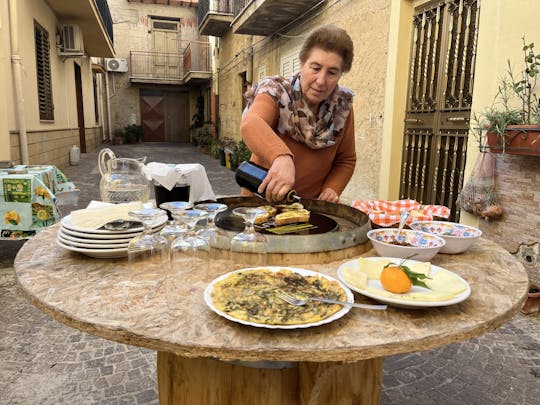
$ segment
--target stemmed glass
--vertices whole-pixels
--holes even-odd
[[[130,287],[134,287],[130,292],[132,302],[137,296],[136,300],[142,299],[144,302],[156,292],[154,291],[150,292],[150,296],[146,290],[149,287],[153,289],[159,285],[163,279],[168,260],[167,240],[158,233],[152,233],[152,225],[162,218],[166,215],[165,210],[149,208],[130,211],[129,215],[134,217],[143,223],[143,233],[130,241],[127,248],[128,258],[128,266],[130,273]]]
[[[208,212],[206,227],[197,234],[200,237],[207,240],[211,246],[216,246],[218,238],[222,237],[226,237],[226,233],[221,229],[216,226],[215,222],[215,218],[217,214],[224,211],[228,208],[227,205],[219,203],[200,203],[202,204],[197,204],[193,207],[198,210],[202,210]]]
[[[195,231],[195,227],[199,221],[207,218],[208,212],[200,210],[185,210],[182,216],[186,224],[187,229],[186,232],[172,242],[170,248],[170,276],[165,288],[168,306],[171,311],[177,311],[181,309],[181,302],[178,292],[182,286],[190,276],[191,271],[204,266],[210,255],[210,246],[207,240],[197,235]]]
[[[171,202],[160,203],[159,207],[170,212],[173,219],[172,223],[168,223],[161,231],[160,234],[168,240],[169,246],[173,240],[184,234],[188,230],[183,222],[183,215],[185,211],[192,208],[193,206],[191,203],[182,201],[175,201]]]
[[[263,209],[254,207],[240,207],[233,209],[233,214],[242,217],[245,223],[245,227],[243,231],[232,238],[230,248],[231,264],[233,268],[237,268],[241,264],[248,264],[258,266],[266,265],[266,260],[267,246],[268,242],[266,237],[262,234],[255,231],[254,224],[255,219],[267,212]]]

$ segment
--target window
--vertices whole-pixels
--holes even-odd
[[[49,33],[38,23],[34,21],[35,42],[38,97],[39,110],[40,120],[54,120],[54,109],[52,91],[50,59],[50,52]]]
[[[265,77],[266,77],[266,66],[264,65],[260,65],[258,69],[258,80],[256,81],[259,81]]]
[[[300,60],[298,56],[299,52],[300,51],[296,51],[286,56],[281,59],[280,68],[280,72],[281,76],[288,78],[299,70],[300,66]]]

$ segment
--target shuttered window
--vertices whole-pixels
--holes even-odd
[[[50,58],[50,50],[49,33],[38,23],[34,21],[35,42],[36,54],[37,85],[38,89],[38,99],[40,120],[54,120],[54,112],[51,77]]]
[[[281,59],[281,73],[280,71],[281,76],[288,78],[294,73],[300,69],[300,60],[298,56],[299,51],[286,56]]]

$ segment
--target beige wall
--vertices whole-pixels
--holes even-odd
[[[149,16],[173,17],[181,19],[181,37],[183,41],[197,40],[198,34],[196,8],[182,7],[173,7],[162,5],[135,3],[131,3],[124,0],[108,0],[109,6],[114,23],[114,44],[117,58],[130,59],[130,51],[149,51],[153,50],[151,27]],[[127,125],[140,122],[139,87],[131,85],[128,73],[108,73],[109,77],[112,129],[121,128]]]
[[[84,114],[87,137],[87,147],[91,150],[96,144],[95,134],[101,134],[101,122],[96,123],[94,108],[94,99],[90,57],[65,58],[58,55],[56,47],[56,30],[60,22],[44,0],[18,0],[16,12],[17,27],[9,27],[7,1],[1,3],[0,7],[2,27],[1,43],[2,47],[0,54],[2,58],[0,71],[2,96],[4,97],[5,121],[7,125],[2,123],[0,139],[2,146],[1,157],[12,160],[17,163],[21,161],[19,141],[19,122],[17,109],[14,103],[15,97],[10,57],[12,52],[9,40],[10,35],[16,35],[19,42],[19,54],[21,58],[23,104],[22,113],[27,131],[29,159],[31,164],[46,163],[62,166],[68,161],[70,147],[74,144],[79,144],[76,96],[75,92],[74,63],[78,63],[81,68]],[[40,121],[38,105],[37,78],[35,59],[34,32],[34,19],[49,32],[52,91],[54,107],[54,120],[49,122]]]

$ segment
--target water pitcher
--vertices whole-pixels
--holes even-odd
[[[150,186],[143,171],[145,157],[137,159],[129,158],[117,158],[112,150],[106,148],[101,150],[98,156],[99,168],[101,173],[100,190],[101,200],[105,202],[116,203],[122,203],[136,201],[148,202],[150,191]]]

